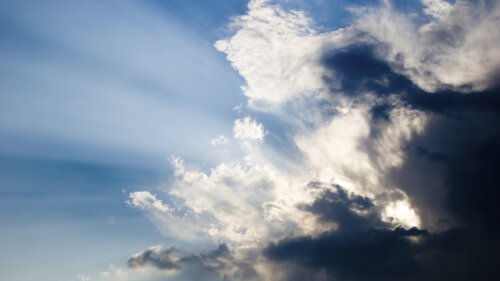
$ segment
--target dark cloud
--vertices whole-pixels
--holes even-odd
[[[470,143],[455,155],[454,159],[447,168],[447,182],[449,189],[448,206],[452,212],[462,219],[469,225],[489,231],[492,230],[496,231],[500,230],[500,210],[498,206],[500,195],[500,175],[498,175],[500,159],[500,130],[496,129],[492,136],[479,140],[475,143]],[[499,126],[500,122],[494,124]]]
[[[318,215],[321,220],[326,221],[335,222],[340,230],[356,230],[370,228],[382,224],[377,212],[374,207],[373,203],[369,199],[365,197],[349,193],[339,185],[333,185],[330,189],[323,192],[322,196],[315,200],[312,205],[305,207],[305,209]],[[316,183],[317,185],[321,183]]]
[[[325,52],[322,59],[323,66],[327,69],[329,74],[325,75],[324,79],[330,87],[331,92],[335,95],[342,94],[356,99],[370,94],[380,98],[378,103],[372,109],[373,117],[378,118],[388,118],[387,112],[393,108],[393,104],[385,98],[391,95],[396,95],[405,107],[443,114],[453,117],[459,117],[463,112],[486,111],[500,112],[500,89],[496,88],[489,89],[482,92],[469,92],[465,93],[451,90],[443,90],[433,93],[429,93],[421,89],[405,76],[397,72],[387,63],[380,58],[386,47],[375,44],[364,43],[362,44],[354,44],[336,51]]]
[[[307,275],[308,280],[419,280],[475,280],[479,276],[486,277],[495,276],[494,263],[500,244],[493,233],[482,235],[465,228],[453,228],[440,232],[433,233],[417,228],[406,229],[402,227],[391,228],[382,222],[374,215],[369,218],[363,214],[358,214],[350,209],[359,206],[356,202],[359,198],[367,208],[374,208],[372,204],[366,204],[366,198],[349,196],[339,187],[336,192],[326,192],[311,205],[310,210],[325,219],[339,221],[341,226],[356,226],[341,228],[335,231],[324,233],[316,237],[302,237],[287,239],[269,245],[265,252],[267,257],[292,273],[286,280],[303,280]]]
[[[326,79],[331,85],[332,95],[344,95],[360,102],[367,96],[376,96],[376,101],[371,110],[372,114],[371,134],[364,144],[368,152],[381,128],[391,123],[390,113],[395,107],[419,110],[426,115],[428,122],[424,132],[414,137],[404,146],[405,158],[404,166],[385,172],[387,185],[400,186],[411,198],[412,202],[418,206],[425,220],[458,221],[474,213],[482,213],[474,216],[475,221],[480,216],[498,220],[499,216],[490,198],[498,198],[499,179],[494,172],[494,163],[500,159],[498,155],[498,140],[500,133],[500,89],[494,88],[479,92],[466,93],[447,90],[431,93],[426,92],[415,85],[406,77],[398,73],[380,58],[385,46],[364,43],[356,44],[331,52],[327,52],[323,57],[323,65],[332,72]],[[395,102],[389,96],[396,96],[399,102]],[[450,219],[448,211],[457,215]]]
[[[152,266],[162,270],[176,270],[181,269],[181,265],[176,260],[175,255],[176,249],[172,247],[173,248],[162,249],[156,248],[152,248],[145,250],[140,253],[129,258],[128,263],[129,268],[136,268],[146,266]]]
[[[372,110],[372,128],[374,132],[365,143],[368,151],[373,139],[378,137],[377,129],[391,123],[390,113],[395,107],[418,110],[428,117],[428,123],[423,131],[404,144],[404,162],[402,166],[382,172],[387,186],[398,186],[407,194],[412,205],[416,207],[425,229],[393,227],[381,221],[373,203],[367,198],[349,194],[338,185],[325,193],[305,209],[318,215],[321,220],[337,222],[339,229],[314,237],[301,237],[283,240],[270,245],[265,252],[267,257],[294,272],[288,280],[299,280],[304,277],[296,271],[307,272],[314,281],[314,272],[323,272],[319,280],[494,280],[499,278],[495,270],[500,250],[500,209],[498,204],[500,196],[500,92],[497,87],[480,92],[470,92],[447,90],[429,93],[421,89],[377,56],[384,48],[375,44],[355,44],[348,47],[325,54],[322,64],[332,72],[324,78],[331,86],[332,96],[342,95],[361,103],[367,96],[376,97]],[[375,199],[393,201],[394,192],[389,190]],[[389,98],[395,94],[400,101],[396,104]]]
[[[182,258],[182,262],[186,263],[202,265],[207,270],[218,273],[221,277],[225,279],[248,280],[255,280],[256,273],[250,262],[238,260],[233,255],[229,248],[225,244],[221,244],[218,248],[211,252],[194,255],[192,255]]]
[[[424,219],[430,227],[435,224],[429,221],[433,219],[451,219],[456,223],[474,228],[497,228],[500,217],[497,201],[500,195],[500,178],[497,174],[497,164],[500,160],[500,113],[478,111],[471,113],[463,114],[461,119],[432,115],[426,130],[421,134],[415,137],[407,144],[404,164],[400,167],[387,172],[387,180],[399,186],[406,192],[421,211]]]
[[[326,69],[334,72],[324,77],[332,86],[331,90],[335,92],[340,91],[348,95],[354,95],[364,91],[373,91],[378,93],[382,93],[389,87],[394,87],[399,77],[393,73],[387,64],[377,59],[374,54],[375,50],[374,46],[366,44],[355,44],[330,53],[327,52],[323,57],[322,62]]]
[[[343,231],[328,233],[315,238],[305,237],[282,241],[269,247],[266,253],[268,257],[274,260],[296,263],[318,270],[322,269],[328,271],[331,280],[369,280],[396,280],[410,276],[414,276],[418,270],[410,254],[415,251],[408,237],[419,231],[399,230],[395,231],[372,229],[364,231],[347,232]]]
[[[227,267],[233,264],[235,261],[229,249],[225,244],[221,244],[218,248],[213,251],[207,253],[193,254],[183,257],[181,260],[182,263],[191,264],[195,264],[202,265],[209,270],[219,272],[223,271]]]
[[[239,280],[249,280],[255,276],[255,272],[250,264],[235,259],[227,245],[221,244],[214,250],[206,253],[188,254],[184,254],[179,250],[174,247],[163,249],[157,247],[148,249],[133,256],[128,260],[128,266],[131,268],[150,266],[160,270],[182,270],[186,268],[196,267],[201,273],[206,272],[215,273],[224,279],[230,274],[232,278],[236,278]]]

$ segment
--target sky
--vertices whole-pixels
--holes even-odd
[[[123,1],[23,0],[0,2],[0,279],[15,281],[38,280],[67,281],[245,280],[260,281],[311,280],[315,281],[464,280],[497,280],[496,260],[500,247],[500,228],[498,164],[500,160],[500,2],[495,0],[312,0],[137,0]]]

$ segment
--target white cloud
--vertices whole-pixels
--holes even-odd
[[[396,109],[390,112],[392,123],[379,129],[377,138],[372,135],[373,126],[370,116],[369,107],[356,107],[343,114],[337,116],[327,123],[312,132],[308,131],[296,136],[295,143],[305,158],[305,166],[322,182],[333,182],[342,186],[352,192],[366,196],[373,199],[379,194],[391,189],[397,189],[399,186],[391,186],[386,179],[386,174],[390,169],[401,166],[404,161],[404,143],[410,140],[412,136],[421,132],[426,125],[426,117],[418,112],[405,109]],[[420,226],[419,218],[411,220],[403,212],[399,217],[396,211],[392,213],[390,222],[410,226]],[[411,209],[407,199],[403,202]]]
[[[298,11],[286,12],[280,6],[267,4],[267,1],[250,1],[248,13],[235,19],[232,24],[237,31],[233,36],[216,42],[215,47],[226,54],[233,67],[244,77],[246,84],[243,88],[243,92],[249,98],[249,104],[252,108],[271,109],[292,99],[314,94],[322,89],[323,85],[321,78],[322,70],[317,61],[324,36],[318,36],[312,27],[312,21],[302,12]]]
[[[275,239],[294,231],[301,233],[315,231],[308,214],[296,208],[297,204],[310,202],[313,198],[312,193],[305,188],[306,184],[299,179],[284,174],[271,165],[264,165],[249,163],[224,163],[217,166],[208,173],[186,170],[182,162],[176,158],[175,167],[175,180],[170,189],[171,195],[182,200],[192,215],[184,217],[198,226],[199,230],[212,237],[214,241],[220,241],[233,245],[247,247],[266,244],[271,239]]]
[[[123,268],[117,267],[112,264],[109,267],[108,271],[104,271],[100,273],[99,278],[99,280],[129,280],[129,275],[128,270]]]
[[[368,34],[386,46],[381,56],[393,64],[395,68],[409,77],[412,81],[425,90],[432,92],[443,89],[453,89],[459,91],[481,91],[496,83],[500,67],[500,51],[497,47],[500,43],[500,34],[492,31],[497,29],[500,24],[500,2],[490,3],[458,0],[453,5],[443,1],[424,1],[427,12],[434,16],[427,23],[421,24],[404,14],[397,12],[388,3],[384,6],[360,11],[360,18],[354,26],[357,30]]]
[[[187,239],[194,241],[200,238],[197,231],[197,226],[186,222],[183,218],[176,214],[176,210],[170,207],[164,203],[154,195],[147,191],[137,191],[129,194],[129,200],[126,202],[131,206],[143,210],[156,225],[161,232],[167,236],[171,237]]]
[[[92,281],[92,278],[89,276],[78,274],[77,276],[77,280],[80,281]]]
[[[422,3],[425,5],[424,12],[436,18],[438,18],[447,14],[451,11],[452,7],[452,5],[446,1],[442,0],[422,0]]]
[[[129,194],[129,199],[128,203],[137,208],[149,210],[157,212],[166,212],[170,211],[170,208],[160,200],[156,198],[156,196],[146,191],[136,191],[138,192],[133,192]]]
[[[372,122],[368,106],[352,107],[347,113],[338,115],[330,121],[312,131],[305,131],[295,137],[295,142],[306,158],[307,166],[315,172],[321,180],[327,181],[333,179],[350,182],[353,186],[350,191],[363,192],[368,190],[360,190],[361,187],[374,191],[380,188],[381,182],[379,175],[389,168],[396,167],[402,164],[403,151],[400,149],[403,143],[422,130],[425,125],[425,116],[415,111],[399,109],[390,112],[392,124],[381,127],[377,138],[372,136]]]
[[[258,140],[262,141],[266,133],[263,125],[259,123],[255,120],[249,117],[246,117],[242,119],[236,119],[234,123],[233,134],[236,139],[243,140]]]
[[[389,203],[383,210],[381,214],[383,219],[386,221],[395,223],[407,227],[420,226],[420,219],[415,211],[408,202],[406,198],[405,200],[401,200]]]
[[[231,143],[229,139],[223,135],[219,135],[219,136],[211,140],[211,145],[216,146],[223,146],[231,144]]]

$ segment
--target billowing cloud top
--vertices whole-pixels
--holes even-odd
[[[276,104],[317,91],[322,86],[321,77],[322,69],[317,63],[317,55],[324,36],[317,36],[312,27],[311,20],[303,13],[298,11],[286,12],[281,7],[269,5],[266,1],[250,1],[248,14],[235,18],[233,25],[237,30],[236,34],[227,39],[217,41],[215,45],[218,50],[226,53],[233,66],[246,79],[246,84],[243,88],[244,94],[249,98],[249,102],[253,107],[269,109]]]
[[[386,0],[377,6],[351,8],[357,17],[349,26],[330,32],[318,32],[312,19],[302,11],[290,11],[270,1],[254,0],[249,3],[247,13],[232,20],[234,35],[214,43],[247,82],[242,88],[251,112],[267,116],[259,122],[254,117],[246,116],[235,120],[233,130],[235,142],[240,144],[245,156],[238,160],[222,163],[208,171],[188,168],[180,158],[173,158],[174,179],[163,193],[157,196],[145,191],[130,193],[129,204],[146,212],[164,234],[172,238],[199,247],[210,241],[219,247],[214,252],[186,253],[174,248],[152,248],[131,257],[129,263],[131,269],[151,267],[170,272],[174,277],[196,266],[230,280],[472,280],[493,274],[496,252],[500,250],[499,213],[496,202],[499,195],[500,179],[496,172],[500,154],[500,98],[498,90],[500,75],[500,3],[496,1],[455,1],[423,0],[421,10],[414,14],[405,14]],[[276,147],[275,123],[285,124],[286,131],[280,140],[299,157],[292,157]],[[213,141],[214,145],[229,144],[230,140],[222,136]]]

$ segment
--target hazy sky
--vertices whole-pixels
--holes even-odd
[[[37,280],[65,281],[130,280],[245,280],[268,281],[293,280],[494,280],[495,258],[500,246],[500,213],[497,207],[500,184],[496,166],[500,158],[500,48],[500,2],[493,0],[337,1],[317,0],[148,0],[126,1],[21,0],[0,2],[0,279],[14,281]]]

